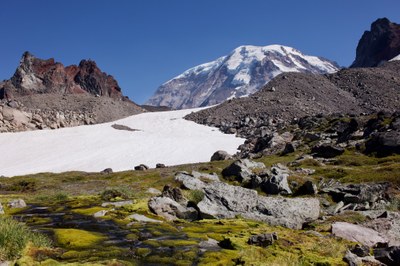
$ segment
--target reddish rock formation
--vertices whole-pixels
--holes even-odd
[[[0,91],[0,99],[7,98],[13,98],[13,96],[18,96],[47,93],[68,94],[88,93],[94,95],[105,96],[117,99],[122,99],[123,97],[121,90],[116,80],[111,76],[103,72],[99,69],[94,61],[88,60],[82,60],[78,66],[74,65],[64,67],[62,63],[55,62],[53,58],[45,60],[34,57],[29,52],[25,52],[22,57],[20,64],[12,78],[4,83]]]
[[[363,35],[358,44],[356,52],[356,58],[351,67],[373,67],[377,66],[381,63],[389,60],[395,57],[400,54],[400,24],[392,23],[387,18],[379,19],[372,23],[370,31],[365,31]]]

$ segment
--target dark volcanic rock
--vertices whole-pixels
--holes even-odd
[[[121,89],[115,79],[100,70],[94,61],[82,60],[79,66],[74,65],[66,67],[52,59],[44,60],[35,57],[28,52],[25,52],[15,73],[11,79],[0,83],[0,106],[6,104],[19,119],[12,119],[6,123],[2,118],[2,111],[0,107],[0,132],[10,132],[37,129],[51,129],[108,122],[146,111],[122,95]]]
[[[344,149],[340,147],[334,146],[330,144],[323,144],[321,145],[315,146],[313,147],[311,152],[317,157],[328,158],[332,158],[340,155],[344,153]]]
[[[366,146],[366,151],[367,153],[371,153],[375,152],[378,156],[387,156],[393,154],[400,154],[400,131],[391,131],[389,132],[380,132],[373,135],[369,141],[367,141]]]
[[[68,93],[76,94],[83,93],[89,93],[95,95],[111,97],[117,99],[122,99],[123,97],[121,90],[116,80],[111,76],[103,72],[99,69],[94,61],[88,60],[82,60],[78,66],[74,65],[65,67],[60,63],[55,61],[53,58],[45,60],[37,58],[28,52],[25,52],[15,73],[9,82],[4,85],[4,88],[7,92],[15,97],[17,96],[28,95],[39,93],[59,93],[63,94]]]
[[[374,251],[374,257],[378,260],[386,265],[391,266],[396,266],[400,265],[400,246],[392,246],[394,247],[380,248],[375,248]]]
[[[266,247],[272,245],[277,239],[278,241],[278,237],[277,233],[266,233],[262,234],[256,235],[250,237],[247,244],[260,246],[262,247]]]
[[[395,23],[390,22],[387,18],[381,18],[372,23],[370,31],[365,31],[363,35],[358,44],[356,54],[356,58],[351,67],[372,67],[377,66],[381,63],[389,60],[400,54],[400,25]]]

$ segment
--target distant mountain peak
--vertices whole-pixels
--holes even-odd
[[[176,109],[180,109],[211,105],[220,103],[228,99],[246,96],[255,92],[267,83],[273,78],[283,72],[291,72],[332,73],[338,70],[337,64],[325,59],[313,56],[306,55],[294,48],[282,45],[275,44],[266,46],[243,45],[236,48],[232,52],[213,61],[196,66],[187,70],[180,75],[168,81],[159,87],[155,94],[145,104],[156,106],[167,106]]]

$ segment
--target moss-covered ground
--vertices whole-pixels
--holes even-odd
[[[53,244],[41,246],[29,241],[24,242],[24,248],[10,259],[20,265],[264,265],[346,265],[342,259],[347,249],[352,243],[330,237],[328,230],[331,222],[339,221],[361,222],[363,218],[354,213],[347,213],[310,226],[313,231],[290,229],[270,226],[264,223],[246,220],[240,218],[228,220],[202,220],[194,222],[181,221],[156,223],[139,223],[127,218],[130,214],[139,213],[153,219],[163,220],[150,212],[147,206],[147,201],[152,195],[147,192],[148,188],[162,189],[165,184],[174,184],[173,175],[179,171],[187,171],[214,172],[220,175],[223,168],[229,165],[232,161],[185,165],[145,171],[128,171],[109,174],[74,172],[57,174],[45,173],[0,180],[0,201],[5,207],[6,216],[13,217],[27,224],[31,229],[46,234]],[[313,168],[317,171],[310,176],[300,174],[289,177],[300,183],[306,179],[334,178],[344,182],[389,181],[397,187],[400,183],[400,156],[381,158],[369,157],[353,151],[348,151],[332,161],[322,163],[312,159],[304,161],[293,167]],[[264,248],[247,244],[249,237],[255,234],[277,232],[279,239],[271,246]],[[299,153],[286,156],[269,156],[258,159],[268,165],[293,162]],[[22,198],[29,204],[27,209],[10,210],[6,206],[7,200]],[[199,246],[200,241],[212,239],[228,244],[209,250],[202,250]],[[111,201],[132,200],[132,203],[121,207],[101,206],[105,201]],[[93,214],[103,210],[107,211],[104,217],[94,218]],[[203,196],[195,193],[187,196],[195,200]]]

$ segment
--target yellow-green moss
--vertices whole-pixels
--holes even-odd
[[[71,211],[79,214],[91,216],[97,212],[104,210],[107,210],[103,207],[101,207],[95,206],[97,207],[83,208],[74,209]]]
[[[55,237],[58,244],[66,248],[77,249],[85,248],[89,248],[97,245],[101,241],[107,238],[99,233],[90,232],[85,230],[73,229],[54,229]]]

